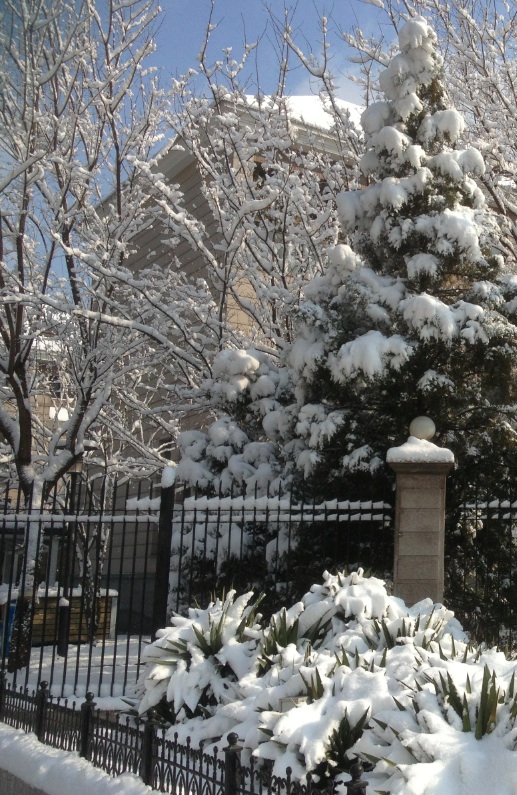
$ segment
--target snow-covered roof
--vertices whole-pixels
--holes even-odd
[[[334,122],[333,115],[326,111],[322,99],[317,95],[301,95],[288,97],[287,102],[291,118],[301,129],[308,128],[321,131],[326,140],[325,147],[332,149],[332,136],[331,129]],[[159,158],[167,158],[172,166],[174,172],[177,173],[191,161],[192,156],[182,144],[180,134],[177,137],[167,143],[158,155]],[[352,121],[360,131],[360,119],[364,108],[348,101],[337,99],[339,109],[349,112]],[[258,100],[256,96],[246,95],[245,99],[250,108],[258,106]],[[259,102],[264,103],[269,100],[263,96]],[[331,133],[326,137],[324,133]],[[163,161],[160,167],[164,168]]]
[[[311,126],[317,127],[324,130],[328,130],[332,125],[333,120],[331,115],[326,111],[322,101],[319,96],[311,95],[306,96],[292,96],[288,98],[288,104],[293,118]],[[360,106],[344,100],[338,99],[337,104],[340,110],[349,112],[352,122],[360,128],[360,121],[361,115],[364,109]]]
[[[329,130],[332,126],[334,121],[333,117],[325,108],[325,104],[319,95],[299,95],[295,96],[290,96],[286,98],[288,110],[292,119],[305,125],[325,130]],[[335,101],[341,111],[349,111],[352,122],[360,129],[360,119],[364,108],[356,104],[343,100],[339,99]],[[256,97],[249,95],[245,97],[251,107],[258,104]],[[260,102],[265,102],[263,97]]]

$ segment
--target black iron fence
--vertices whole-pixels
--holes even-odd
[[[130,694],[139,674],[141,650],[156,630],[166,625],[171,611],[182,612],[195,603],[205,607],[211,599],[232,588],[267,592],[261,611],[274,612],[289,601],[298,599],[327,570],[362,567],[388,579],[392,571],[393,511],[385,502],[369,499],[313,501],[291,493],[261,496],[235,495],[208,498],[187,492],[181,484],[161,488],[148,482],[118,484],[105,481],[86,483],[74,473],[67,482],[40,501],[24,501],[20,492],[7,485],[1,497],[0,528],[0,668],[9,672],[11,684],[27,687],[45,679],[54,695],[83,695],[90,690],[98,696]]]
[[[18,490],[6,484],[1,496],[0,531],[0,649],[1,669],[9,671],[12,683],[27,686],[45,678],[55,693],[84,695],[90,689],[101,695],[119,695],[135,682],[139,672],[139,659],[142,646],[150,640],[155,564],[155,550],[158,531],[159,493],[151,483],[116,485],[105,481],[91,485],[74,477],[41,500],[25,500]],[[131,507],[143,496],[156,510]]]
[[[177,735],[172,739],[166,738],[166,730],[157,724],[153,710],[145,721],[130,715],[105,717],[97,710],[92,692],[80,706],[50,696],[46,682],[41,683],[38,692],[29,694],[24,688],[16,689],[6,682],[5,675],[0,678],[0,721],[25,732],[34,732],[40,742],[55,748],[75,752],[111,776],[130,773],[140,776],[143,782],[159,792],[176,793],[201,792],[205,795],[306,795],[318,792],[322,795],[331,795],[334,789],[332,781],[315,786],[310,773],[303,783],[291,780],[291,772],[288,767],[286,779],[271,775],[271,768],[267,763],[258,761],[239,745],[238,737],[234,732],[221,739],[222,751],[212,741],[210,749],[192,746],[188,738],[185,744],[179,743]]]
[[[480,642],[495,643],[514,651],[517,644],[517,484],[513,470],[499,469],[488,484],[475,479],[475,473],[460,474],[448,481],[446,528],[446,554],[445,561],[446,583],[446,600],[465,627]]]
[[[362,567],[390,580],[393,568],[393,509],[386,503],[372,498],[319,500],[305,498],[303,494],[290,492],[272,495],[236,495],[209,497],[196,494],[182,497],[182,502],[173,502],[170,543],[169,610],[180,613],[193,604],[203,605],[229,587],[241,592],[252,590],[266,593],[266,599],[261,604],[261,612],[268,614],[299,599],[313,583],[319,581],[324,571],[355,569]]]

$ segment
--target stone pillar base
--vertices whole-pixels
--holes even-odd
[[[446,476],[455,463],[452,452],[429,442],[410,438],[408,444],[413,442],[412,458],[418,459],[418,450],[422,451],[421,460],[407,460],[406,445],[391,449],[388,454],[388,463],[397,474],[396,489],[395,545],[394,558],[394,594],[410,605],[428,597],[435,602],[442,602],[444,590],[444,551]]]

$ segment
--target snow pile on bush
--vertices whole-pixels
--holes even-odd
[[[290,388],[287,370],[277,366],[273,357],[254,350],[238,350],[229,349],[218,352],[213,361],[213,379],[205,384],[211,395],[212,406],[225,411],[231,408],[243,414],[250,410],[251,425],[257,423],[261,426],[260,438],[253,439],[241,428],[249,423],[240,423],[225,414],[209,426],[206,433],[197,430],[183,432],[177,440],[181,456],[177,472],[179,478],[200,488],[211,487],[214,492],[230,493],[235,486],[249,494],[275,493],[280,484],[274,482],[280,472],[279,454],[277,443],[286,433],[289,421],[282,409],[282,401]]]
[[[197,743],[226,742],[226,733],[236,731],[243,746],[260,759],[273,761],[273,773],[284,776],[288,765],[299,779],[310,771],[341,783],[349,778],[348,767],[358,755],[373,768],[366,775],[373,791],[422,795],[483,794],[496,783],[498,795],[517,794],[517,703],[514,676],[516,664],[496,650],[471,645],[451,611],[426,599],[410,608],[387,592],[381,580],[364,577],[361,571],[349,575],[325,573],[322,584],[314,585],[300,602],[275,614],[267,626],[263,626],[250,593],[236,598],[234,591],[205,610],[191,609],[188,619],[174,616],[171,627],[160,631],[158,639],[144,650],[145,669],[141,681],[140,713],[156,706],[174,724],[169,731]]]

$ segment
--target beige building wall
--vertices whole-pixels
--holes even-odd
[[[210,287],[214,301],[220,304],[220,312],[232,326],[252,339],[257,333],[251,315],[240,306],[239,297],[248,303],[253,303],[255,296],[253,285],[243,276],[239,278],[239,274],[232,273],[234,294],[223,294],[217,288],[217,282],[207,270],[206,258],[187,242],[179,239],[175,245],[171,244],[173,234],[164,221],[154,220],[137,234],[132,242],[134,250],[129,259],[129,265],[137,270],[154,265],[166,269],[179,263],[183,273],[190,279],[205,278]],[[224,265],[222,252],[216,250],[222,236],[218,224],[202,191],[202,180],[197,163],[186,149],[181,150],[181,139],[174,142],[159,160],[157,169],[163,176],[165,182],[171,186],[177,185],[183,196],[182,205],[186,211],[203,224],[205,229],[204,242],[216,259]],[[293,121],[293,134],[302,149],[314,148],[340,157],[340,150],[332,133],[310,127],[304,123]],[[182,419],[182,429],[203,428],[213,419],[208,412],[186,411]]]

